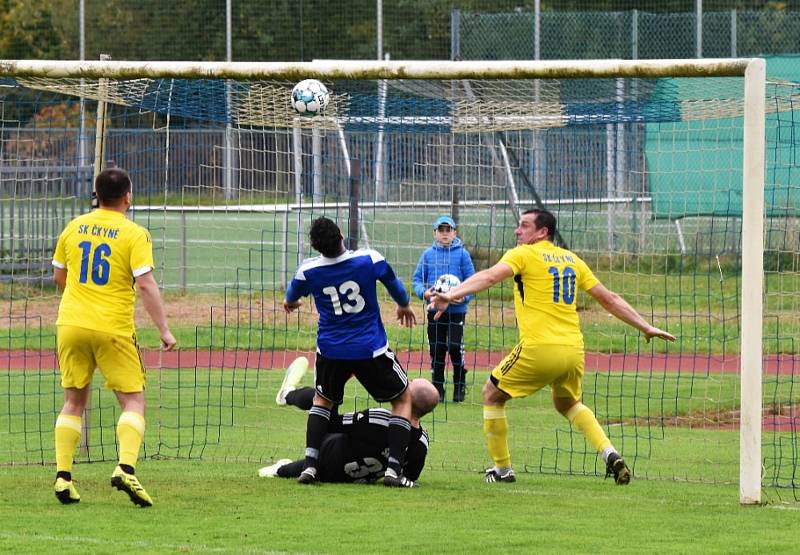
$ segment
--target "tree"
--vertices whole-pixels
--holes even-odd
[[[69,34],[72,29],[77,27],[77,10],[66,0],[38,0],[34,2],[23,0],[0,0],[0,57],[8,59],[68,59],[77,57],[77,37],[70,37]],[[70,14],[70,8],[74,13]]]

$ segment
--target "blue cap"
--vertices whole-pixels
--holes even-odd
[[[433,223],[433,230],[438,229],[439,226],[444,225],[449,225],[453,229],[457,228],[455,221],[449,216],[441,216]]]

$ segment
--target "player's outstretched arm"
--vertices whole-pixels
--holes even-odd
[[[626,301],[622,297],[610,290],[600,283],[586,291],[593,297],[611,314],[624,322],[641,331],[648,343],[654,336],[669,341],[675,341],[676,337],[665,331],[653,326],[648,322]]]
[[[176,340],[169,329],[158,285],[155,280],[151,271],[135,278],[136,288],[145,308],[153,322],[159,330],[163,350],[169,351],[173,350],[176,345]]]
[[[431,303],[427,306],[428,310],[437,310],[434,319],[438,320],[445,311],[448,305],[456,300],[489,288],[499,282],[513,275],[513,269],[502,261],[489,268],[476,273],[456,287],[445,293],[434,293],[431,298]]]

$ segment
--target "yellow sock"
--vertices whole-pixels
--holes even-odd
[[[59,414],[55,426],[55,451],[56,455],[57,471],[71,472],[75,453],[80,439],[82,420],[80,416]]]
[[[591,409],[579,402],[570,409],[566,416],[573,426],[578,429],[595,448],[597,451],[602,453],[605,449],[613,447],[610,441],[595,417]]]
[[[484,425],[483,427],[489,452],[497,468],[511,468],[511,463],[510,454],[508,446],[508,423],[504,406],[484,406],[483,411]]]
[[[135,467],[145,430],[145,420],[143,416],[135,412],[128,411],[122,413],[118,421],[117,428],[117,435],[119,443],[119,463],[129,465]]]

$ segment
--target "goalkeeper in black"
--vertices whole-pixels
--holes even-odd
[[[388,465],[388,428],[391,412],[382,408],[371,408],[361,411],[342,414],[332,414],[328,430],[321,445],[318,469],[318,481],[332,483],[372,483],[382,478]],[[411,431],[402,474],[413,483],[418,479],[424,467],[428,449],[428,434],[420,425],[420,418],[432,411],[439,401],[438,391],[429,381],[420,378],[409,382],[409,388],[412,400]],[[271,466],[260,469],[259,476],[266,477],[298,478],[303,469],[304,460],[281,459]],[[314,388],[307,387],[288,392],[285,396],[286,403],[308,411],[313,404]]]

